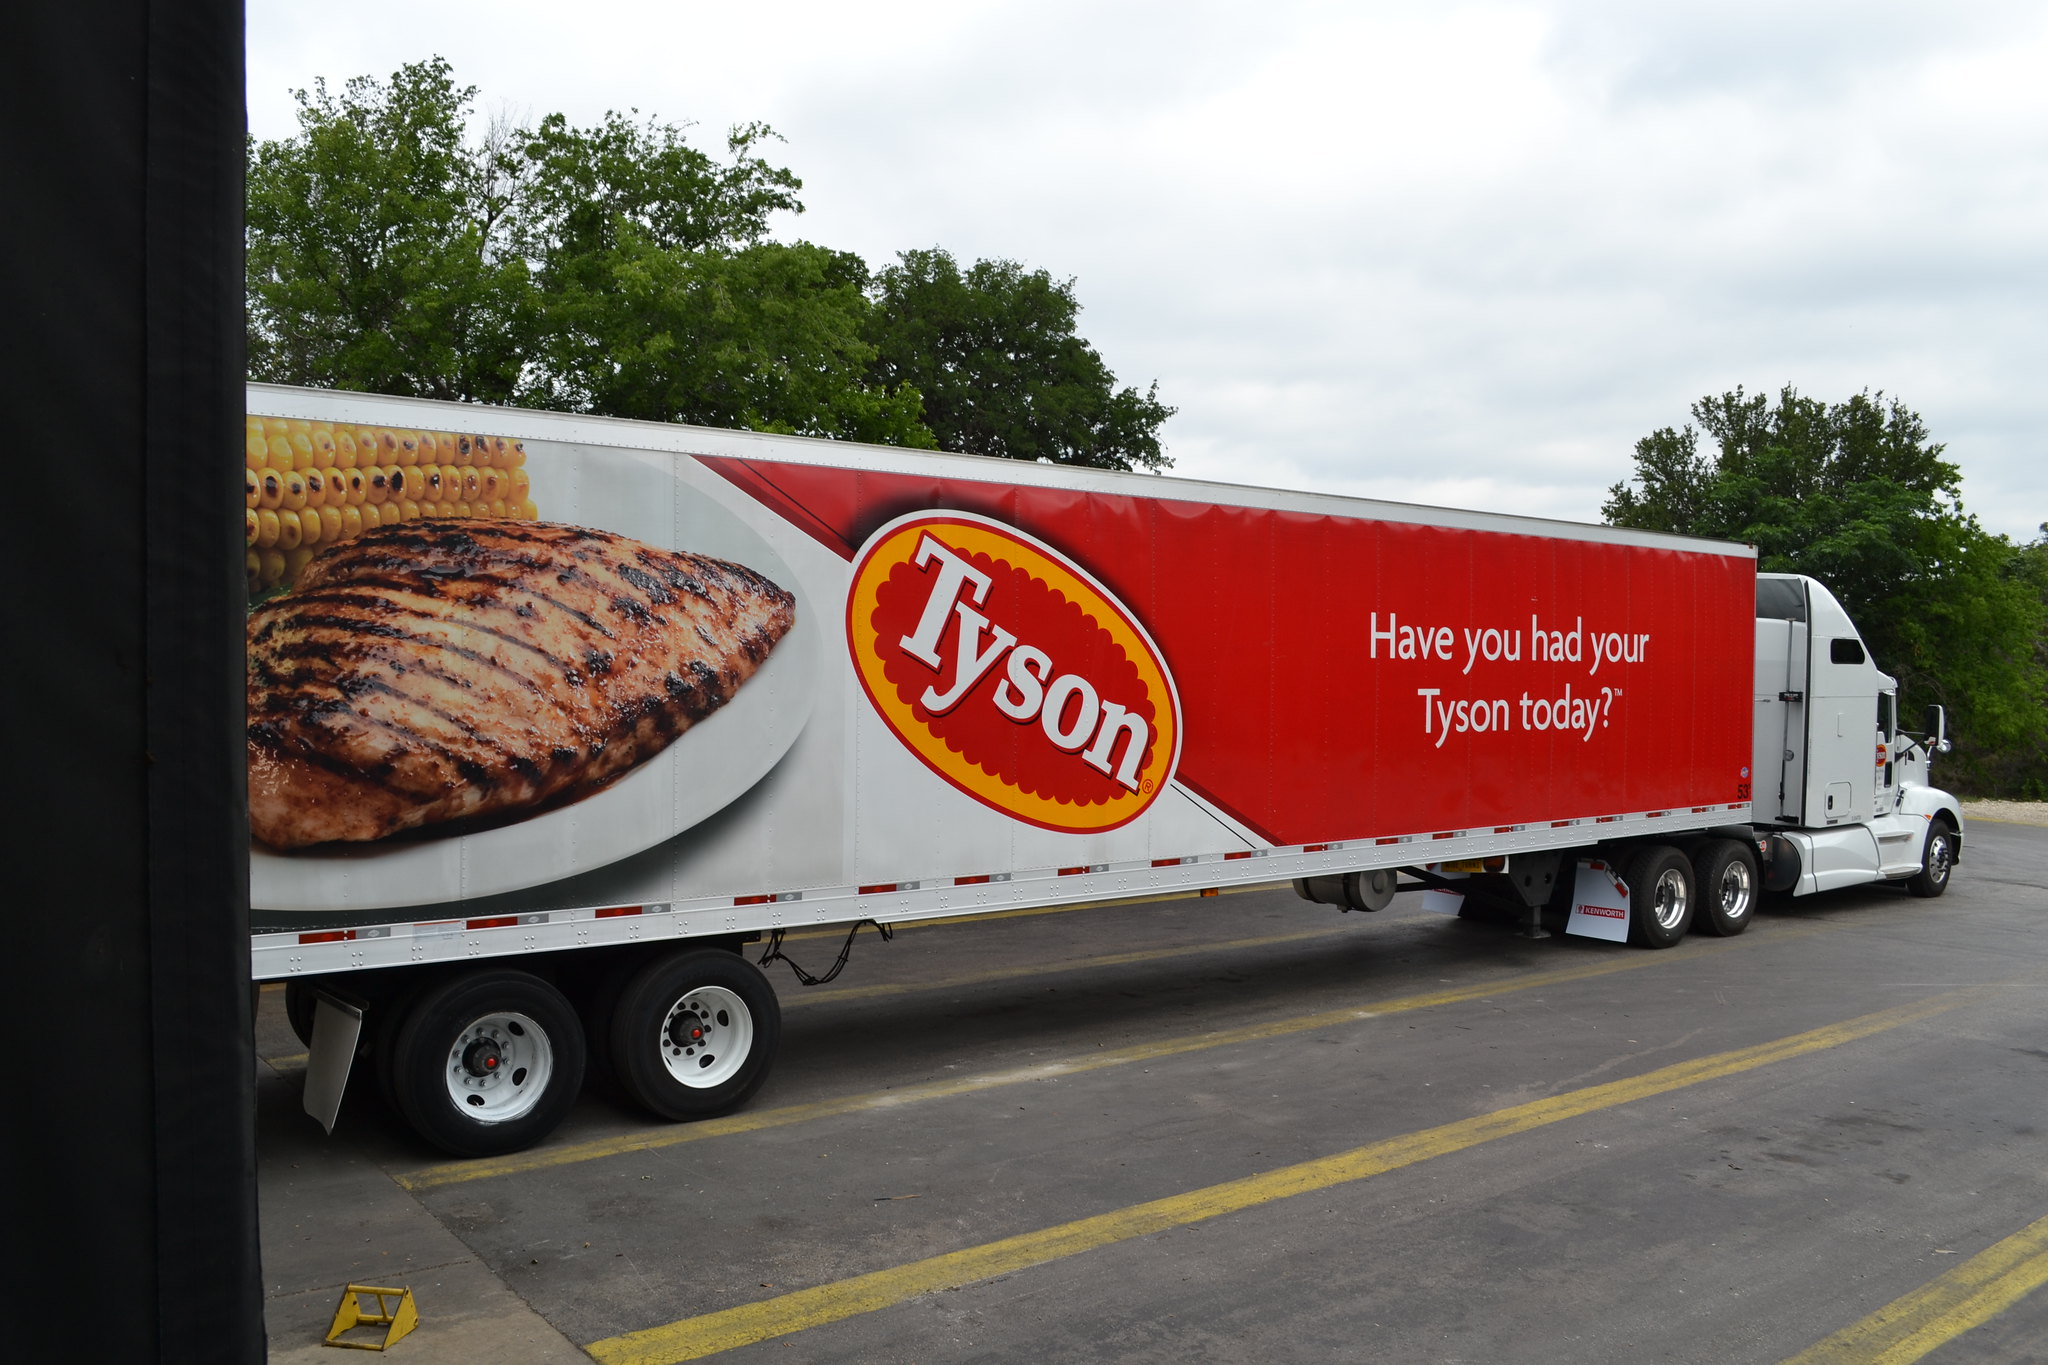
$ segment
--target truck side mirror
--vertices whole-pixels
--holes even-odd
[[[1952,747],[1946,733],[1945,710],[1940,704],[1932,704],[1927,709],[1923,728],[1927,735],[1930,751],[1936,753],[1948,753]]]

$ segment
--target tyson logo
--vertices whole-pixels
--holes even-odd
[[[968,796],[1020,820],[1048,829],[1082,833],[1114,829],[1142,815],[1172,778],[1181,744],[1177,696],[1164,658],[1131,613],[1089,574],[1050,547],[1012,528],[968,512],[913,513],[876,531],[856,560],[847,608],[847,641],[862,688],[890,730],[932,770]]]

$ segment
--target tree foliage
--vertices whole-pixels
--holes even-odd
[[[1075,330],[1080,307],[1072,283],[1006,260],[980,260],[963,273],[948,251],[933,248],[907,251],[876,275],[870,331],[877,353],[870,372],[880,385],[912,388],[923,396],[926,421],[944,448],[967,453],[1104,468],[1157,470],[1171,464],[1159,441],[1159,426],[1175,411],[1158,401],[1156,382],[1144,393],[1121,387],[1098,353]]]
[[[1897,399],[1865,392],[1831,405],[1785,387],[1775,401],[1737,389],[1692,405],[1693,425],[1660,429],[1636,442],[1634,480],[1613,486],[1602,512],[1609,524],[1737,540],[1757,546],[1760,571],[1805,573],[1825,582],[1854,616],[1881,665],[1901,679],[1903,706],[1940,702],[1955,716],[1965,780],[1990,781],[2002,754],[2036,740],[2048,718],[2048,674],[2041,651],[2048,555],[1987,532],[1961,506],[1959,469],[1930,438],[1922,419]],[[1716,443],[1711,456],[1699,447],[1702,431]]]
[[[456,88],[443,61],[404,67],[388,86],[367,78],[351,79],[337,97],[321,82],[298,94],[300,135],[289,141],[250,143],[247,172],[247,294],[249,367],[252,378],[440,398],[506,402],[519,388],[536,307],[527,264],[511,248],[505,219],[512,200],[495,158],[475,156],[463,143],[463,127],[474,90]]]
[[[856,257],[808,244],[759,243],[733,252],[664,250],[630,227],[599,257],[600,271],[556,296],[533,400],[552,407],[641,418],[928,447],[935,442],[920,417],[915,390],[868,383],[866,368],[875,352],[863,339],[866,266]]]
[[[775,215],[802,213],[801,180],[766,155],[778,136],[759,122],[731,129],[721,157],[691,144],[686,128],[617,112],[584,129],[553,113],[526,127],[499,120],[469,139],[476,89],[458,86],[439,57],[401,67],[387,83],[360,76],[332,95],[323,82],[299,93],[298,135],[250,145],[248,161],[248,339],[253,379],[927,446],[939,436],[954,449],[1119,468],[1162,467],[1158,426],[1173,410],[1116,382],[1075,328],[1073,286],[1007,262],[979,262],[963,276],[945,252],[913,252],[875,278],[858,255],[769,239]]]

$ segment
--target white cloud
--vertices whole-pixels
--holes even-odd
[[[1179,473],[1590,519],[1642,433],[1682,421],[1692,399],[1737,385],[1833,398],[1881,387],[1917,408],[1965,471],[1967,503],[1994,529],[2027,538],[2048,514],[2045,290],[2048,238],[2048,24],[2035,6],[1835,3],[1365,5],[1079,4],[702,5],[360,4],[337,11],[262,0],[250,7],[251,130],[272,137],[292,130],[288,88],[444,53],[490,108],[564,112],[583,123],[625,106],[696,123],[708,143],[732,123],[762,118],[783,132],[810,211],[781,230],[884,260],[900,248],[941,244],[963,257],[1002,255],[1078,278],[1084,330],[1126,382],[1159,381]]]

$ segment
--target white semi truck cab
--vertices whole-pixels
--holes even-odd
[[[1881,880],[1904,881],[1917,895],[1940,895],[1961,855],[1964,823],[1955,797],[1928,784],[1931,755],[1949,750],[1943,708],[1929,707],[1922,734],[1907,733],[1898,724],[1898,682],[1877,667],[1847,611],[1821,582],[1799,575],[1759,574],[1757,584],[1752,810],[1766,889],[1800,895]]]

